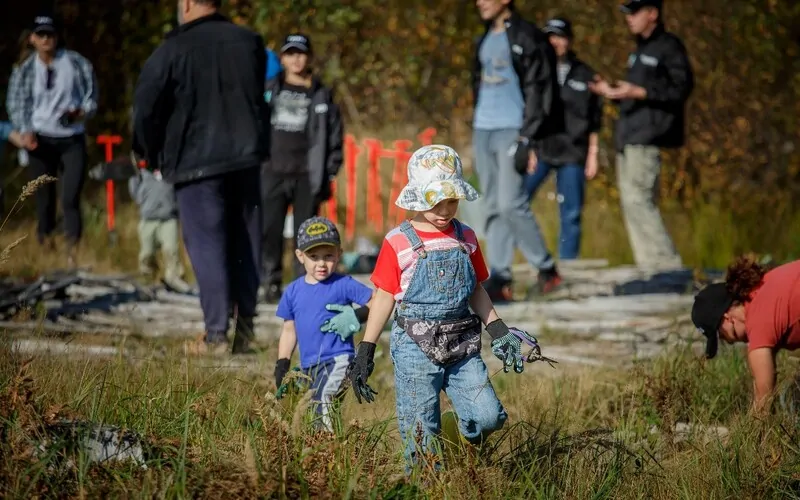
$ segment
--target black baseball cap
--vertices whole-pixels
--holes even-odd
[[[543,29],[544,33],[553,34],[559,36],[565,37],[570,39],[573,38],[572,24],[569,20],[563,17],[556,17],[548,20]]]
[[[716,356],[718,348],[718,331],[724,315],[734,302],[726,287],[725,283],[715,283],[707,286],[696,295],[691,313],[691,319],[696,328],[707,337],[706,356],[709,360]]]
[[[628,0],[620,6],[620,10],[625,14],[634,14],[644,7],[654,7],[661,11],[663,4],[663,0]]]
[[[53,17],[49,15],[37,15],[34,19],[31,29],[32,33],[56,33],[56,25],[55,21]]]
[[[308,36],[300,33],[292,33],[286,37],[282,46],[279,52],[283,53],[291,49],[295,49],[304,53],[309,54],[312,52],[311,43]]]
[[[334,223],[325,217],[313,217],[303,222],[298,229],[297,240],[297,249],[304,252],[318,246],[326,245],[341,246],[341,241],[339,231]]]

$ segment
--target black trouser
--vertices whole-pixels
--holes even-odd
[[[84,133],[70,137],[56,138],[37,135],[38,147],[29,152],[29,169],[32,180],[44,175],[57,177],[61,185],[61,199],[64,221],[64,231],[68,243],[73,244],[79,241],[82,231],[82,224],[80,206],[80,198],[86,175],[87,153]],[[48,183],[38,188],[35,193],[38,222],[37,235],[40,242],[53,233],[56,225],[56,198],[57,188],[55,183]]]
[[[316,196],[312,195],[308,176],[296,177],[283,177],[264,173],[262,177],[263,237],[263,248],[264,254],[262,284],[266,287],[273,285],[281,286],[283,274],[283,262],[284,242],[283,231],[289,206],[292,206],[295,237],[298,232],[300,224],[306,220],[318,214],[320,202]],[[294,258],[294,277],[302,276],[305,272],[303,266]]]
[[[237,305],[239,318],[251,318],[255,316],[259,283],[258,268],[258,258],[260,254],[260,221],[259,198],[260,168],[254,167],[175,186],[184,243],[198,283],[208,342],[223,342],[227,333],[230,305]]]

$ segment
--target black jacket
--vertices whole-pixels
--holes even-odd
[[[309,117],[306,125],[310,147],[308,154],[308,169],[312,194],[322,201],[331,197],[330,183],[340,170],[343,160],[343,128],[340,111],[334,100],[333,90],[323,85],[319,78],[313,78],[312,83]],[[268,104],[268,115],[270,124],[273,98],[278,95],[282,89],[285,74],[281,72],[274,78],[266,82],[265,87],[264,98]],[[270,174],[270,164],[266,162],[263,170],[265,176]]]
[[[559,106],[555,53],[546,36],[536,25],[523,20],[515,10],[505,24],[506,31],[511,47],[512,63],[519,79],[525,103],[523,115],[523,124],[520,135],[527,138],[534,144],[540,139],[563,130],[563,114]],[[477,105],[482,74],[482,67],[480,59],[480,46],[492,27],[487,22],[484,34],[478,38],[474,52],[472,82],[474,103]]]
[[[648,96],[645,100],[623,100],[619,102],[620,115],[616,125],[616,148],[620,151],[627,145],[649,145],[664,148],[679,148],[685,143],[685,105],[694,87],[694,76],[684,45],[678,37],[666,31],[660,24],[648,39],[637,38],[636,51],[630,55],[628,62],[627,81],[645,88]]]
[[[570,69],[563,84],[560,88],[559,97],[562,103],[565,127],[564,132],[551,136],[541,141],[538,153],[540,159],[550,164],[561,165],[572,163],[584,164],[587,158],[590,134],[600,130],[602,123],[602,99],[589,90],[588,84],[593,81],[596,72],[573,54],[569,53],[568,58]]]
[[[163,42],[146,61],[138,80],[134,98],[134,135],[137,139],[134,149],[151,164],[159,166],[165,180],[172,183],[191,181],[259,165],[268,155],[268,126],[266,107],[263,97],[266,56],[262,36],[236,25],[220,14],[213,14],[182,25],[168,34]]]

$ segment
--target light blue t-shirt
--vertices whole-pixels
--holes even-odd
[[[482,71],[477,103],[475,108],[473,128],[484,130],[518,129],[522,127],[523,120],[524,100],[519,81],[513,66],[510,46],[506,31],[497,33],[491,32],[484,38],[479,50],[479,58],[481,62]]]
[[[339,312],[326,310],[326,304],[350,305],[354,303],[362,306],[367,304],[372,296],[372,289],[349,276],[334,273],[325,281],[315,284],[306,283],[304,276],[294,280],[285,290],[277,307],[277,316],[285,320],[293,320],[295,325],[301,368],[306,369],[314,365],[330,360],[339,355],[355,353],[352,337],[343,342],[337,334],[321,332],[320,328],[325,321],[335,316]]]

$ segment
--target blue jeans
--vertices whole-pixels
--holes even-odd
[[[398,423],[407,465],[415,463],[419,452],[436,453],[437,448],[434,444],[441,429],[440,391],[445,391],[451,402],[459,419],[459,430],[466,440],[473,444],[479,444],[492,432],[502,428],[508,416],[494,391],[485,365],[479,354],[472,355],[450,366],[443,367],[433,363],[404,331],[394,324],[390,341],[390,353],[394,366],[397,402]]]
[[[539,161],[535,173],[526,175],[524,182],[524,188],[530,202],[538,189],[545,181],[552,169],[556,171],[557,199],[559,204],[560,222],[559,255],[561,260],[577,259],[579,255],[581,234],[581,214],[584,201],[585,173],[583,165],[574,163],[562,165],[554,165]]]

